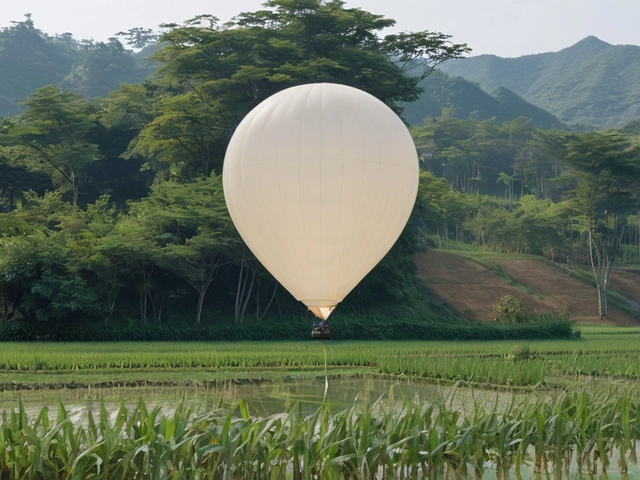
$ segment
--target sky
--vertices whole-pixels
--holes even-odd
[[[346,7],[356,7],[397,20],[396,26],[386,32],[429,30],[450,34],[455,43],[467,43],[473,50],[472,55],[493,54],[504,57],[510,57],[561,50],[592,34],[607,43],[640,45],[640,29],[637,22],[640,17],[640,0],[380,0],[346,0]],[[49,34],[71,32],[76,39],[92,38],[102,42],[118,32],[136,27],[155,28],[162,23],[180,23],[199,14],[209,13],[226,22],[239,12],[259,10],[263,0],[21,0],[0,0],[0,27],[9,26],[11,21],[23,21],[25,13],[31,13],[36,27]]]

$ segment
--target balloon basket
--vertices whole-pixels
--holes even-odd
[[[330,339],[330,332],[329,328],[325,328],[324,330],[314,329],[311,333],[311,337],[314,339]]]

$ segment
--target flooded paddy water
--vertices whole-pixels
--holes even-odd
[[[235,404],[240,398],[248,404],[252,415],[267,416],[289,410],[299,404],[303,412],[309,414],[314,412],[325,402],[334,413],[347,409],[357,403],[364,407],[369,406],[382,397],[384,401],[393,403],[416,399],[440,402],[445,400],[451,388],[426,383],[370,378],[348,378],[328,379],[325,396],[325,378],[278,382],[249,382],[227,381],[211,386],[159,386],[84,388],[30,391],[26,392],[7,391],[0,393],[0,410],[16,408],[21,398],[27,410],[35,418],[43,406],[47,406],[54,416],[59,400],[63,403],[67,411],[79,421],[84,419],[88,410],[97,412],[103,400],[109,412],[116,412],[122,402],[129,407],[134,407],[141,397],[147,407],[161,405],[163,412],[169,414],[184,397],[188,404],[198,409],[212,408],[222,404]]]
[[[402,417],[402,402],[419,400],[418,413],[424,402],[436,405],[433,415],[439,421],[430,424],[421,420],[432,414],[409,416],[419,432],[437,432],[436,446],[451,440],[451,448],[470,462],[479,461],[484,470],[483,479],[497,479],[497,463],[491,450],[498,444],[495,429],[504,426],[520,429],[523,419],[529,422],[523,432],[557,428],[559,417],[570,430],[577,416],[569,409],[585,392],[586,420],[578,429],[597,433],[604,429],[607,442],[603,447],[608,457],[607,477],[602,476],[602,461],[591,478],[640,478],[640,470],[630,462],[627,477],[618,474],[619,444],[612,424],[623,423],[618,414],[625,405],[617,400],[630,398],[634,410],[631,416],[632,430],[638,425],[635,415],[639,392],[631,387],[636,382],[624,376],[564,375],[566,362],[584,370],[614,369],[607,357],[612,351],[619,357],[621,335],[609,335],[598,343],[598,348],[608,347],[606,352],[589,354],[587,340],[570,344],[531,344],[534,359],[517,363],[506,358],[512,345],[494,344],[393,344],[335,343],[328,346],[326,359],[318,344],[313,352],[309,345],[285,344],[274,360],[270,345],[189,345],[192,362],[185,365],[184,345],[163,344],[153,345],[150,353],[137,353],[135,345],[39,345],[31,360],[7,347],[4,357],[20,358],[20,365],[7,364],[6,370],[0,373],[0,411],[16,408],[21,398],[27,415],[32,423],[46,406],[51,422],[55,426],[58,404],[61,400],[73,427],[87,429],[89,413],[97,420],[103,401],[111,425],[115,425],[121,402],[132,416],[141,398],[150,413],[156,406],[170,419],[183,401],[199,413],[212,412],[214,419],[206,428],[219,428],[227,412],[218,409],[222,406],[237,406],[240,399],[247,402],[252,420],[246,424],[247,431],[271,421],[270,415],[299,411],[302,415],[291,415],[302,432],[310,426],[304,424],[325,402],[331,415],[325,419],[329,430],[341,413],[357,405],[359,413],[380,399],[381,410],[392,410],[389,418]],[[474,376],[474,387],[451,384],[451,375],[436,384],[409,374],[415,360],[421,369],[434,363],[445,372],[448,363],[455,363],[461,379],[466,368],[488,363],[512,367],[505,379],[511,378],[516,369],[526,370],[543,363],[548,370],[545,383],[533,386],[493,382],[481,375]],[[521,478],[536,478],[533,473],[535,439],[528,437],[521,467]],[[582,438],[572,430],[561,436],[573,453],[570,478],[578,478],[575,442]],[[468,447],[458,447],[462,422],[470,417],[477,428]],[[546,423],[542,427],[527,420],[529,412],[545,404],[550,408],[540,410]],[[352,439],[367,419],[363,412],[363,420],[351,425],[344,439]],[[636,333],[624,354],[624,361],[635,358]],[[383,417],[375,413],[370,424],[374,428],[395,423],[382,421]],[[420,441],[420,456],[434,448],[426,444],[431,440],[423,435]],[[553,409],[564,392],[568,392],[567,408]],[[373,443],[391,436],[384,429],[376,433]],[[526,437],[519,432],[504,445],[518,445],[511,441]],[[237,460],[252,465],[256,454],[248,454],[245,460]],[[543,448],[552,456],[553,441],[546,442]],[[553,462],[548,459],[548,479],[553,478]],[[516,405],[511,415],[502,415],[512,404]],[[474,408],[488,412],[475,418]],[[403,438],[409,438],[411,429],[402,430]],[[472,446],[482,442],[481,455]],[[347,416],[354,419],[357,415],[353,409]],[[588,446],[592,461],[595,449]],[[239,418],[237,428],[246,428]],[[450,422],[450,427],[443,428],[443,422]],[[291,445],[298,441],[291,435]]]

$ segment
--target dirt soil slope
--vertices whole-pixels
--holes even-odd
[[[610,287],[616,291],[627,297],[631,305],[640,310],[640,275],[622,271],[612,271],[610,282]]]
[[[505,295],[513,295],[517,297],[534,311],[541,313],[559,313],[565,310],[569,312],[572,319],[582,323],[599,323],[596,292],[594,288],[571,277],[555,267],[533,259],[496,259],[505,271],[517,279],[518,283],[534,293],[530,294],[510,284],[486,268],[474,262],[444,252],[430,251],[428,253],[415,255],[414,259],[418,267],[418,276],[444,301],[467,317],[483,320],[489,320],[494,318],[493,306]],[[611,287],[640,302],[640,276],[628,273],[616,272],[612,276]],[[638,325],[638,321],[630,315],[616,309],[610,309],[608,323],[620,325]],[[627,292],[615,287],[624,284]]]

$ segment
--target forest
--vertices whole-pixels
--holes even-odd
[[[210,338],[228,339],[296,336],[297,325],[311,326],[311,318],[253,257],[236,232],[227,212],[220,175],[227,143],[241,119],[262,100],[285,88],[311,82],[333,82],[357,87],[379,98],[402,116],[403,106],[420,98],[420,83],[442,62],[469,53],[467,45],[451,43],[449,35],[428,31],[378,36],[393,20],[358,9],[348,8],[340,0],[270,0],[261,11],[240,14],[224,26],[212,15],[203,15],[179,24],[165,24],[160,35],[135,29],[121,36],[131,49],[151,48],[153,69],[142,83],[123,83],[111,92],[88,94],[70,84],[44,86],[25,95],[20,112],[0,118],[0,336],[4,339],[96,339],[109,331],[112,339],[187,339],[191,328],[208,328]],[[534,128],[525,116],[510,121],[461,119],[446,107],[439,116],[426,117],[422,126],[411,126],[421,165],[420,189],[410,222],[388,255],[345,300],[332,319],[343,322],[356,338],[360,332],[384,337],[391,318],[405,320],[407,330],[430,324],[468,324],[456,313],[438,303],[416,277],[412,254],[451,242],[478,245],[497,252],[541,254],[547,260],[591,267],[598,288],[601,317],[606,317],[608,280],[613,264],[640,262],[640,208],[638,184],[640,177],[640,120],[615,130],[582,133]],[[85,85],[98,68],[87,59],[106,54],[132,55],[115,37],[108,46],[88,46],[67,37],[71,49],[85,49],[83,68],[73,68],[77,85]],[[29,18],[1,31],[3,43],[23,37],[46,39]],[[278,332],[263,328],[275,322]]]

